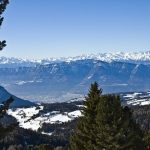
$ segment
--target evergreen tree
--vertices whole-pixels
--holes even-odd
[[[11,131],[12,131],[17,124],[15,123],[16,124],[11,124],[7,126],[4,126],[0,121],[0,139],[4,137],[6,135]],[[10,105],[13,101],[13,99],[11,96],[9,99],[4,102],[2,102],[4,103],[0,105],[0,119],[4,117]],[[9,1],[7,0],[0,0],[0,25],[1,27],[4,17],[3,19],[2,15],[5,10],[7,5],[8,5]],[[6,41],[4,40],[2,41],[0,41],[0,50],[2,50],[6,45]]]
[[[3,125],[0,121],[0,140],[6,136],[9,132],[13,131],[13,129],[19,124],[17,123],[13,123],[6,126],[7,125]],[[11,103],[13,102],[13,98],[11,96],[9,99],[4,102],[3,103],[0,107],[0,120],[6,115],[7,111],[8,110]]]
[[[77,128],[74,135],[71,138],[69,150],[74,150],[127,150],[144,150],[145,148],[144,142],[142,140],[142,133],[137,124],[135,124],[132,118],[132,114],[129,108],[127,107],[122,108],[120,101],[120,97],[115,95],[101,95],[102,91],[101,88],[99,91],[97,83],[93,83],[95,84],[92,84],[87,97],[86,98],[82,112],[82,116],[78,124],[77,123]]]
[[[54,150],[54,149],[51,145],[47,145],[41,144],[38,149],[39,150]]]
[[[4,18],[2,17],[2,13],[5,11],[6,7],[9,2],[8,0],[0,0],[0,26],[1,26]],[[6,45],[6,41],[4,40],[2,41],[0,41],[0,50],[2,50]]]
[[[103,95],[105,96],[101,96],[99,106],[98,104],[97,111],[98,111],[96,119],[95,129],[97,130],[96,139],[96,149],[101,150],[105,149],[106,150],[144,150],[145,146],[142,137],[143,137],[142,132],[137,124],[133,121],[132,117],[132,113],[128,107],[122,107],[120,101],[120,97],[115,95]]]
[[[146,131],[144,137],[144,142],[145,140],[147,150],[150,150],[150,131]]]
[[[98,84],[96,82],[92,84],[91,85],[91,86],[88,94],[86,98],[85,96],[84,106],[81,112],[82,112],[83,117],[81,117],[78,123],[76,131],[74,136],[71,137],[70,146],[69,150],[94,150],[94,146],[96,141],[95,138],[95,126],[97,113],[96,108],[99,103],[100,98],[102,91],[102,90],[98,88]]]

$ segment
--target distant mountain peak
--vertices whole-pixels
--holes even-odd
[[[150,51],[146,51],[148,52],[120,52],[106,53],[90,54],[86,55],[82,55],[74,57],[72,57],[64,58],[65,61],[73,61],[77,60],[92,59],[104,61],[108,62],[113,61],[150,61]]]
[[[42,60],[38,62],[33,62],[29,61],[18,64],[0,64],[0,81],[1,85],[16,95],[22,98],[29,99],[35,101],[51,101],[67,100],[72,98],[76,98],[78,95],[82,95],[86,93],[90,84],[95,81],[99,83],[103,89],[105,93],[110,92],[115,92],[138,91],[146,91],[150,89],[150,63],[149,56],[150,52],[140,53],[118,53],[116,54],[108,53],[96,55],[82,56],[70,58],[60,59],[53,61],[49,60]]]
[[[73,57],[67,57],[53,58],[35,59],[25,59],[10,57],[0,57],[0,67],[18,67],[22,66],[29,67],[43,64],[42,65],[53,63],[66,62],[70,63],[69,62],[80,60],[84,60],[91,59],[103,61],[107,62],[116,61],[124,62],[139,63],[146,63],[150,64],[150,51],[146,51],[148,52],[121,52],[103,53],[93,54],[81,55]]]

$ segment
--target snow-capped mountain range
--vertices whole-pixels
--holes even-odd
[[[66,101],[73,98],[81,97],[87,93],[89,87],[92,82],[97,81],[103,89],[104,93],[138,91],[149,91],[150,87],[150,52],[137,52],[127,53],[120,52],[116,53],[106,53],[94,55],[90,55],[74,57],[64,58],[56,58],[37,60],[32,60],[0,57],[0,85],[4,86],[7,90],[16,95],[22,98],[28,99],[36,101],[45,101],[49,102],[60,101]]]
[[[84,60],[88,59],[99,60],[107,62],[116,61],[127,62],[136,63],[140,63],[149,64],[150,62],[150,51],[146,51],[148,52],[125,52],[107,53],[102,53],[94,54],[82,55],[74,57],[66,57],[54,58],[36,59],[25,59],[10,57],[0,57],[0,67],[10,67],[25,66],[29,67],[41,64],[43,65],[51,63],[62,62],[68,62],[80,60]]]

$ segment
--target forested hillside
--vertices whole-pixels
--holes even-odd
[[[10,143],[14,143],[12,144],[15,145],[26,147],[28,150],[29,145],[33,147],[35,147],[41,144],[48,144],[54,147],[59,147],[57,146],[66,147],[69,145],[70,136],[74,134],[74,130],[78,121],[79,118],[74,118],[73,120],[64,122],[56,122],[52,124],[50,123],[43,123],[42,127],[38,129],[38,132],[27,129],[23,129],[19,127],[15,129],[12,133],[8,134],[8,137],[4,137],[6,138],[0,141],[3,146],[6,145],[10,145]],[[149,118],[150,114],[150,105],[141,106],[139,105],[137,106],[130,106],[130,108],[133,113],[133,117],[136,122],[140,125],[140,127],[145,134],[146,132],[147,134],[150,130],[149,126],[150,122]],[[59,112],[59,114],[64,114],[66,112],[74,112],[80,109],[83,104],[83,101],[76,101],[72,102],[47,104],[44,104],[44,109],[39,113],[43,113],[43,114],[54,111]],[[44,135],[47,133],[50,133],[46,135]],[[148,137],[148,136],[146,133],[146,137]],[[46,133],[44,134],[41,133]]]

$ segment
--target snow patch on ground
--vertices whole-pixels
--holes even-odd
[[[79,110],[74,111],[67,114],[70,115],[68,116],[75,117],[75,118],[81,116],[81,111]]]
[[[127,94],[124,96],[123,96],[126,100],[127,98],[127,104],[130,105],[149,105],[150,103],[150,97],[149,92],[146,92],[143,96],[143,93],[139,92],[133,92],[135,93]]]
[[[43,134],[51,136],[52,134],[52,133],[40,132]]]
[[[61,122],[67,122],[73,120],[67,115],[59,114],[55,116],[50,119],[51,124],[52,123]]]
[[[10,109],[9,109],[7,113],[12,116],[16,118],[19,123],[19,126],[26,129],[30,129],[36,131],[40,128],[41,128],[43,123],[48,123],[53,124],[58,123],[62,123],[70,121],[76,118],[77,117],[81,116],[81,114],[80,110],[78,110],[71,112],[67,113],[69,112],[60,113],[60,111],[52,111],[45,114],[39,114],[40,110],[43,110],[43,106],[38,106],[38,110],[37,107],[24,108]],[[48,133],[42,133],[45,134],[50,134]]]
[[[40,126],[40,121],[41,120],[37,119],[32,120],[31,117],[38,114],[40,110],[43,110],[43,106],[39,106],[38,110],[37,107],[25,108],[9,109],[7,113],[15,118],[16,118],[19,123],[19,126],[23,128],[28,129],[37,130]]]

